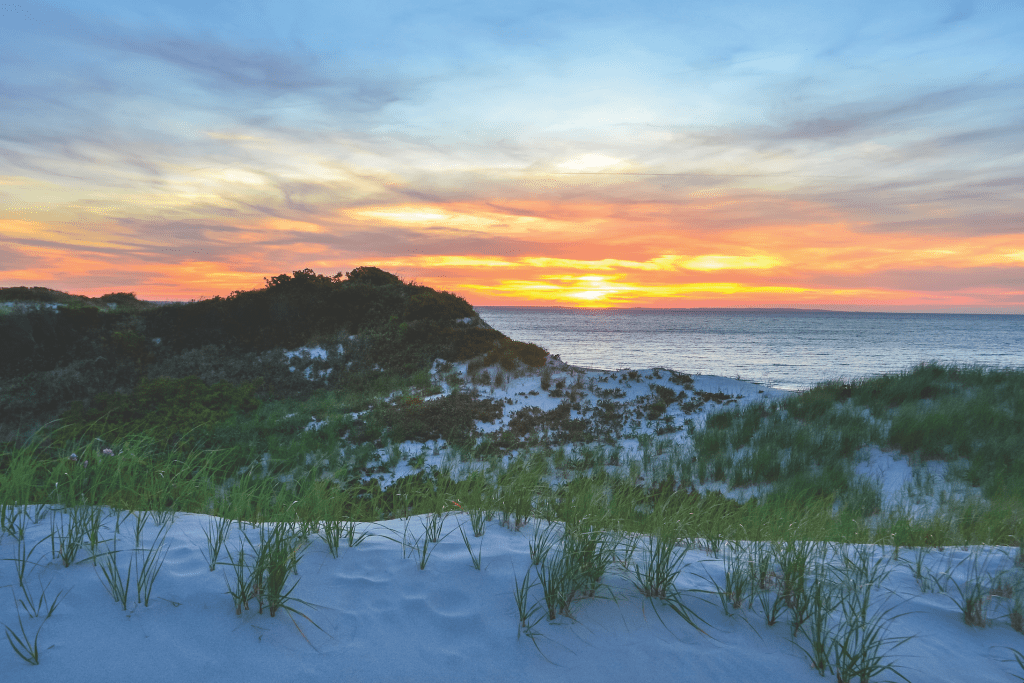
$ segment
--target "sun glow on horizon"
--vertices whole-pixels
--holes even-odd
[[[115,219],[81,221],[77,239],[66,239],[65,221],[0,218],[3,234],[21,242],[6,260],[30,258],[42,266],[8,269],[5,276],[39,285],[68,280],[68,273],[79,273],[82,281],[102,279],[113,253],[124,271],[132,248],[145,250],[145,258],[129,267],[146,286],[131,286],[143,299],[166,300],[222,295],[238,289],[259,288],[265,278],[290,270],[266,264],[292,264],[295,270],[312,266],[329,275],[370,264],[419,283],[456,293],[479,305],[549,305],[587,308],[658,307],[800,307],[880,310],[894,305],[935,310],[943,305],[1024,311],[1024,291],[992,285],[994,274],[971,282],[972,273],[1015,267],[1024,260],[1019,234],[922,236],[864,231],[858,223],[836,219],[775,224],[766,221],[710,231],[702,227],[703,208],[674,213],[656,203],[564,202],[495,199],[491,201],[381,203],[355,208],[338,208],[323,216],[264,216],[251,220],[212,222],[182,218],[184,240],[173,231],[135,235],[132,222]],[[199,242],[212,253],[196,253],[195,261],[160,263],[162,253],[192,252]],[[75,246],[73,254],[36,245],[40,239]],[[244,257],[229,250],[240,242],[250,246]],[[221,175],[245,186],[249,175]],[[167,210],[165,205],[151,203],[147,211]],[[361,241],[349,249],[349,234]],[[194,263],[209,264],[197,272]]]

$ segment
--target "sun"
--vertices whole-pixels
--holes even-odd
[[[606,298],[608,294],[608,291],[591,290],[593,291],[576,292],[571,295],[574,298],[590,301],[594,301]]]
[[[608,281],[607,277],[595,275],[590,275],[573,278],[573,283],[566,287],[565,297],[584,305],[597,305],[608,302],[609,297],[621,292],[623,287]]]

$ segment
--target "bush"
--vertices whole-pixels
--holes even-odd
[[[546,413],[540,408],[536,406],[526,406],[515,412],[509,420],[507,427],[510,432],[521,438],[529,434],[537,432],[546,425]]]
[[[475,421],[492,422],[504,415],[504,403],[493,399],[481,399],[467,393],[454,393],[427,401],[414,396],[397,405],[386,407],[383,420],[388,429],[387,436],[396,443],[408,440],[423,441],[442,438],[457,442],[465,441],[476,434]]]
[[[666,403],[660,400],[649,403],[646,408],[645,417],[648,420],[655,420],[664,415],[667,409]]]
[[[177,353],[165,352],[147,368],[147,377],[151,379],[196,377],[208,385],[225,382],[236,385],[261,383],[256,395],[263,400],[290,398],[303,400],[323,385],[305,378],[304,368],[313,361],[304,362],[297,358],[292,359],[291,366],[296,367],[295,373],[289,370],[282,351],[274,350],[263,352],[240,352],[229,347],[213,344]],[[340,383],[343,370],[335,368],[328,379]]]
[[[143,365],[153,361],[156,355],[152,342],[132,329],[113,332],[110,337],[110,347],[116,357],[126,359],[138,364]]]
[[[404,284],[400,278],[392,274],[375,267],[369,266],[360,266],[346,273],[347,281],[353,283],[362,283],[377,287],[389,285],[400,285]]]
[[[676,401],[679,396],[676,392],[666,387],[652,383],[651,388],[653,392],[658,398],[662,402],[667,404]]]
[[[514,413],[508,423],[508,430],[519,438],[538,433],[543,430],[548,432],[553,436],[561,440],[574,441],[583,441],[592,436],[590,423],[586,420],[579,418],[571,418],[572,405],[566,400],[551,410],[546,412],[535,406],[527,406]]]
[[[448,361],[457,362],[469,360],[489,353],[504,335],[495,330],[486,328],[449,329],[444,339],[445,345],[443,359]]]
[[[475,369],[496,365],[509,372],[514,371],[521,364],[534,368],[544,367],[548,355],[546,350],[534,344],[511,340],[493,329],[479,328],[471,328],[463,330],[455,330],[452,334],[452,340],[445,351],[444,360],[455,361],[473,360]]]
[[[603,435],[612,436],[617,436],[622,429],[624,418],[622,403],[605,398],[597,401],[592,417],[595,432]]]
[[[83,299],[83,297],[79,297],[55,290],[42,287],[30,287],[19,286],[17,287],[0,287],[0,301],[21,301],[51,303],[69,303],[70,301]]]
[[[0,376],[9,377],[39,370],[51,370],[74,361],[103,355],[105,350],[102,340],[105,336],[105,330],[120,318],[109,314],[101,314],[95,307],[74,310],[66,308],[57,310],[41,309],[7,315],[0,318]]]
[[[20,438],[17,432],[57,418],[75,402],[104,392],[132,386],[138,381],[138,371],[129,360],[94,359],[76,361],[52,370],[31,372],[24,375],[0,382],[0,441]]]
[[[507,370],[512,370],[515,366],[515,361],[519,361],[532,368],[537,368],[544,365],[548,354],[546,350],[535,344],[503,339],[503,352],[498,359],[500,365]]]
[[[406,303],[405,316],[408,321],[427,319],[444,321],[474,317],[473,307],[464,299],[448,292],[438,292],[424,288],[424,290],[412,295]]]
[[[76,403],[67,415],[69,423],[78,426],[83,433],[87,425],[100,419],[114,438],[140,433],[146,433],[161,441],[168,443],[183,436],[193,428],[221,422],[237,412],[252,412],[261,404],[254,398],[255,384],[236,387],[225,382],[209,387],[195,376],[181,379],[159,379],[150,381],[144,378],[131,394],[100,394],[90,401],[88,407],[82,402]]]
[[[134,293],[117,292],[119,293],[110,293],[99,296],[99,300],[105,303],[124,304],[138,303],[139,301]]]
[[[0,376],[8,376],[19,370],[27,371],[28,360],[32,355],[36,346],[31,319],[26,315],[7,315],[0,318],[0,362],[3,368],[0,372]]]

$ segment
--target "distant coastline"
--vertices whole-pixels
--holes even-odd
[[[559,306],[523,306],[501,305],[474,305],[474,309],[520,309],[543,310],[559,310],[589,312],[641,311],[660,312],[726,313],[734,314],[738,313],[825,314],[890,315],[948,315],[961,316],[965,315],[980,316],[1024,316],[1024,313],[990,312],[945,312],[923,311],[877,311],[863,310],[849,311],[845,310],[777,307],[743,307],[739,308],[721,307],[658,308],[652,307],[610,307],[606,308]]]
[[[548,309],[583,311],[650,311],[667,312],[671,311],[716,312],[746,312],[819,313],[844,312],[825,309],[811,309],[776,307],[767,308],[753,307],[744,308],[710,307],[669,308],[655,307],[611,307],[603,308],[560,306],[515,306],[481,305],[473,308],[515,308]]]

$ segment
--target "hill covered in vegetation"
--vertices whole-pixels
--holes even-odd
[[[122,292],[91,298],[38,287],[0,288],[0,442],[20,440],[57,418],[80,423],[101,417],[128,425],[162,428],[165,437],[179,436],[189,426],[215,421],[241,410],[254,410],[264,400],[303,399],[322,389],[360,390],[387,383],[386,377],[411,377],[430,369],[436,359],[453,362],[482,358],[511,368],[519,363],[539,368],[548,354],[538,346],[512,341],[483,322],[465,298],[412,283],[374,267],[360,267],[329,277],[306,269],[269,278],[264,288],[197,301],[159,305]],[[326,348],[326,356],[286,361],[283,351],[309,346]],[[319,375],[314,382],[307,378],[312,371]]]

